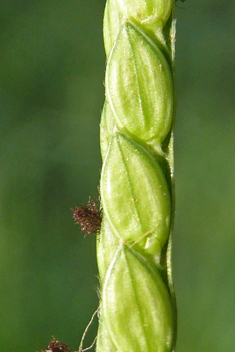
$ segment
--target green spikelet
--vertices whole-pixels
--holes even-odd
[[[173,18],[174,0],[107,0],[104,18],[104,38],[107,61],[105,81],[106,99],[101,119],[101,151],[103,162],[100,187],[103,216],[101,231],[97,239],[97,255],[100,278],[101,300],[99,314],[99,327],[97,341],[97,352],[172,352],[175,346],[176,334],[176,311],[171,264],[171,242],[173,203],[173,145],[172,128],[174,104],[173,75],[175,31],[175,22]]]

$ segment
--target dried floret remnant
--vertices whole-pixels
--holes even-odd
[[[98,207],[96,203],[90,198],[89,199],[87,206],[83,205],[74,209],[70,209],[73,211],[73,216],[76,224],[80,225],[81,231],[83,232],[84,236],[85,237],[91,234],[96,234],[100,232],[102,217],[101,211]]]
[[[41,352],[73,352],[71,348],[69,346],[53,337],[51,341],[46,350],[42,350]]]

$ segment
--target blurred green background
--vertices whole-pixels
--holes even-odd
[[[104,96],[104,82],[105,59],[102,38],[102,19],[105,0],[1,0],[0,7],[0,127],[0,345],[2,351],[34,352],[46,347],[52,335],[77,348],[83,331],[98,304],[97,291],[98,285],[94,235],[84,239],[73,221],[70,208],[76,205],[86,204],[89,196],[97,197],[101,162],[99,147],[99,122]],[[174,245],[174,272],[179,311],[178,352],[234,351],[235,341],[235,187],[235,64],[235,20],[234,3],[222,0],[186,0],[184,3],[177,1],[177,58],[176,62],[177,114],[175,129],[176,194],[177,198]],[[87,341],[95,335],[96,322]]]

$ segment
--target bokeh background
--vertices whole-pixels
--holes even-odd
[[[98,284],[94,235],[84,239],[73,221],[70,208],[76,205],[86,204],[89,196],[97,197],[101,162],[99,143],[99,122],[104,96],[104,82],[105,59],[102,37],[102,19],[105,0],[0,0],[0,215],[0,347],[2,351],[33,352],[46,347],[52,334],[77,349],[83,331],[98,303],[97,292]],[[235,339],[235,103],[235,40],[235,15],[233,2],[222,0],[177,1],[177,55],[176,64],[177,114],[175,129],[176,212],[174,246],[174,272],[179,314],[178,344],[177,352],[209,352],[234,351]],[[95,335],[96,321],[87,339],[87,345]]]

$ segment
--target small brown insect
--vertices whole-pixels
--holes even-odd
[[[99,233],[101,227],[102,215],[95,202],[90,198],[89,198],[87,206],[83,205],[74,209],[72,207],[73,215],[76,224],[80,225],[81,230],[84,234],[84,238],[85,237],[91,234],[95,234]]]
[[[49,343],[48,348],[47,350],[43,350],[42,352],[73,352],[69,346],[58,340],[54,337],[53,337],[50,344]]]

